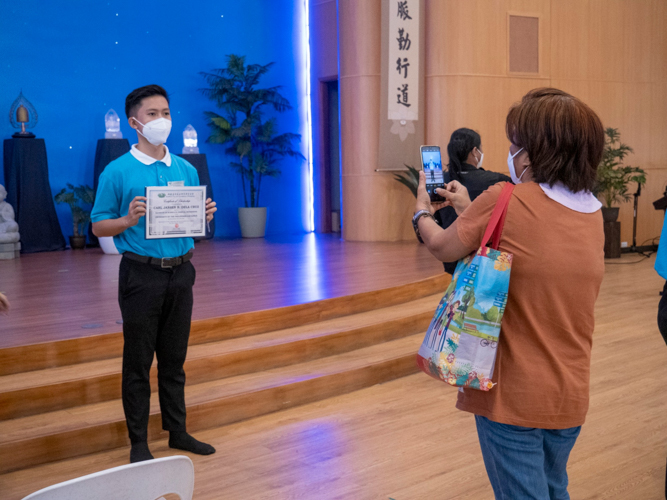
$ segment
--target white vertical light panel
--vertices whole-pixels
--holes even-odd
[[[306,222],[306,230],[310,232],[314,231],[315,226],[314,221],[314,192],[313,169],[312,138],[311,83],[310,46],[309,11],[309,0],[302,0],[302,30],[301,45],[304,68],[303,74],[305,93],[304,99],[305,103],[305,133],[301,136],[306,142],[307,177]]]

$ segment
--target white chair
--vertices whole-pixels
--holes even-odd
[[[192,500],[194,485],[194,468],[191,460],[185,456],[172,456],[116,467],[50,486],[27,496],[24,500],[157,500],[168,494],[176,494],[182,500]]]

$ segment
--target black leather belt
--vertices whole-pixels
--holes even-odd
[[[190,250],[189,252],[182,256],[171,258],[157,258],[139,255],[131,252],[124,252],[123,256],[131,260],[152,265],[158,266],[162,268],[173,268],[191,260],[193,254],[193,250]]]

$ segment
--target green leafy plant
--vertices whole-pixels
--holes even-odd
[[[620,141],[620,134],[616,128],[605,128],[605,146],[602,160],[597,171],[597,186],[593,193],[603,202],[606,207],[611,208],[614,203],[620,203],[630,200],[631,196],[628,192],[629,184],[636,183],[643,185],[646,181],[646,173],[642,168],[623,165],[624,160],[629,153],[633,153],[633,149]]]
[[[201,90],[204,95],[215,103],[222,113],[205,112],[211,132],[206,142],[214,144],[228,145],[226,152],[239,159],[229,164],[241,176],[245,207],[258,207],[262,177],[277,177],[281,172],[278,164],[285,157],[306,159],[293,145],[301,139],[300,134],[290,133],[278,134],[276,117],[265,119],[263,114],[266,108],[271,108],[279,114],[293,108],[288,100],[280,94],[280,87],[258,88],[260,78],[269,71],[273,63],[264,65],[254,64],[245,65],[245,56],[227,55],[227,67],[200,73],[210,86]]]
[[[417,191],[419,180],[419,170],[409,165],[405,164],[405,166],[408,170],[405,172],[394,174],[394,178],[399,182],[409,188],[415,198],[417,198]]]
[[[76,187],[68,183],[67,188],[63,188],[54,198],[57,203],[63,203],[68,204],[71,210],[73,222],[73,232],[74,236],[84,236],[87,225],[90,221],[90,217],[95,198],[95,191],[90,187],[86,185],[80,185]]]

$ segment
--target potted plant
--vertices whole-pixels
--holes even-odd
[[[73,236],[69,236],[70,245],[72,249],[81,249],[85,248],[86,240],[85,230],[89,223],[92,208],[95,198],[95,193],[93,189],[86,185],[81,185],[76,187],[68,183],[67,188],[63,188],[55,197],[56,203],[65,203],[69,205],[71,210],[73,222]]]
[[[226,152],[238,159],[229,164],[241,177],[245,206],[239,208],[239,220],[243,237],[264,237],[266,225],[266,208],[259,205],[262,180],[264,176],[277,177],[281,173],[278,163],[286,157],[305,159],[292,145],[300,140],[301,135],[293,133],[277,134],[276,118],[265,119],[264,112],[267,107],[279,113],[292,109],[290,102],[279,93],[280,87],[258,88],[259,81],[269,70],[273,64],[245,64],[245,56],[227,55],[227,66],[209,73],[201,73],[210,87],[200,90],[222,110],[222,114],[205,112],[212,132],[206,142],[228,145]]]
[[[404,185],[409,188],[415,198],[417,197],[417,190],[419,182],[419,170],[411,166],[404,164],[408,171],[394,174],[395,181],[396,180]]]
[[[624,159],[633,149],[620,141],[620,134],[616,128],[605,128],[605,145],[602,159],[597,171],[597,186],[593,193],[603,202],[602,210],[604,222],[614,222],[618,219],[619,207],[613,207],[614,203],[622,203],[630,200],[631,196],[628,192],[629,184],[636,183],[643,185],[646,181],[646,173],[642,168],[623,165]]]

